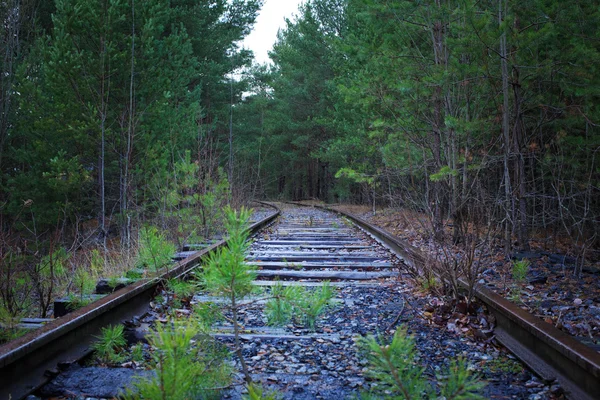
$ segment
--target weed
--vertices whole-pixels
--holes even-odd
[[[219,248],[209,255],[204,276],[204,282],[209,291],[228,300],[227,307],[232,314],[232,322],[234,329],[235,352],[240,361],[246,382],[252,382],[247,366],[243,357],[240,339],[240,326],[239,322],[240,300],[252,293],[254,287],[252,283],[256,275],[254,271],[255,267],[245,263],[245,255],[249,245],[247,241],[249,234],[247,227],[249,212],[243,208],[238,212],[228,207],[225,211],[226,219],[225,223],[229,237],[227,242],[227,246]]]
[[[512,359],[505,357],[498,357],[500,358],[493,359],[486,362],[484,366],[492,373],[496,373],[498,372],[505,373],[520,374],[523,370],[523,366],[518,362]]]
[[[66,263],[70,256],[64,248],[55,249],[51,244],[51,249],[49,254],[41,258],[39,262],[29,271],[30,275],[38,302],[41,317],[45,318],[53,301],[54,297],[57,292],[61,292],[64,288],[67,280],[67,272]]]
[[[152,378],[135,382],[135,389],[130,391],[125,397],[129,399],[166,400],[206,399],[219,398],[219,389],[229,385],[231,378],[231,367],[223,361],[224,357],[222,351],[206,352],[212,345],[207,341],[215,341],[201,332],[196,321],[192,318],[183,322],[174,321],[164,325],[158,324],[148,338],[150,346],[154,348],[153,359],[156,366],[156,374]]]
[[[420,285],[426,292],[430,292],[435,293],[438,287],[438,283],[436,278],[435,275],[431,274],[418,280],[420,284]]]
[[[300,293],[300,287],[291,286],[285,287],[278,281],[271,289],[271,294],[272,298],[266,303],[265,312],[267,319],[269,325],[281,326],[287,324],[292,318],[294,311],[292,301],[297,301]]]
[[[521,289],[516,286],[511,288],[507,296],[508,300],[514,303],[518,303],[521,302]]]
[[[69,311],[73,311],[86,306],[91,303],[93,299],[89,297],[85,297],[81,295],[75,295],[71,294],[73,295],[68,296],[68,303],[67,308]]]
[[[125,277],[129,279],[136,280],[143,278],[144,271],[142,270],[136,269],[132,269],[134,270],[130,270],[125,273]]]
[[[180,279],[169,279],[167,282],[167,288],[176,298],[183,299],[188,299],[192,297],[196,292],[198,288],[196,284],[192,282],[185,281]]]
[[[289,287],[283,288],[281,284],[278,284],[273,287],[271,294],[273,298],[268,301],[266,305],[266,313],[269,325],[283,325],[287,323],[295,316],[300,319],[303,325],[314,331],[316,327],[316,321],[325,309],[335,294],[327,280],[320,289],[309,291],[301,287]]]
[[[2,344],[11,341],[20,337],[26,334],[29,330],[17,327],[9,328],[0,327],[0,344]]]
[[[167,241],[165,235],[159,231],[156,227],[146,226],[140,230],[140,244],[138,260],[138,265],[142,267],[148,267],[154,269],[157,274],[165,267],[168,271],[168,267],[172,262],[171,258],[175,252],[175,246],[171,243]]]
[[[525,282],[529,268],[530,264],[529,260],[524,258],[525,259],[513,261],[512,266],[512,275],[515,282],[520,284]]]
[[[194,315],[198,318],[200,325],[208,328],[212,326],[216,323],[224,319],[219,306],[213,303],[202,303],[194,305]]]
[[[414,360],[417,355],[413,338],[407,335],[406,328],[400,326],[395,333],[391,342],[386,344],[372,336],[364,337],[359,340],[359,344],[362,350],[366,355],[369,365],[366,375],[378,383],[372,390],[372,395],[376,396],[381,395],[388,399],[437,399],[438,397],[434,389],[423,375],[424,369],[416,364]],[[438,376],[441,398],[461,400],[478,400],[484,398],[476,394],[485,386],[478,377],[471,374],[464,360],[459,359],[451,361],[449,368],[443,375]]]
[[[14,315],[4,306],[0,303],[0,344],[6,342],[10,341],[19,337],[25,334],[26,330],[21,328],[18,326],[22,317],[21,314]]]
[[[477,394],[486,385],[476,376],[472,375],[468,368],[466,361],[462,358],[458,358],[450,361],[450,364],[444,376],[438,376],[438,381],[441,382],[441,392],[442,398],[448,399],[465,400],[475,400],[479,399],[483,400],[485,398]]]
[[[298,303],[298,307],[301,314],[302,320],[306,327],[314,331],[316,327],[316,322],[321,313],[323,312],[334,295],[334,292],[328,281],[325,281],[322,286],[318,289],[313,290],[310,294],[301,297]]]
[[[121,362],[124,360],[123,353],[126,342],[124,335],[124,329],[123,325],[114,325],[102,329],[101,336],[95,338],[99,339],[92,346],[92,347],[101,363],[108,364],[116,364]]]
[[[77,289],[81,298],[85,296],[93,293],[96,285],[97,277],[93,270],[88,271],[85,267],[79,267],[75,272],[73,280],[74,285]]]
[[[114,290],[119,284],[119,277],[117,276],[112,276],[107,279],[107,284],[114,292]]]
[[[137,343],[131,347],[130,350],[131,354],[131,358],[134,362],[139,363],[143,362],[144,360],[144,354],[143,347],[142,343]]]
[[[267,391],[261,386],[257,384],[249,384],[247,388],[248,392],[248,395],[243,396],[243,400],[278,400],[283,397],[280,392],[272,391]]]

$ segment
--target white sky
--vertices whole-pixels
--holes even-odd
[[[294,14],[297,15],[299,5],[305,1],[302,0],[266,0],[255,23],[253,31],[248,35],[242,43],[245,48],[248,48],[254,52],[256,63],[263,63],[270,62],[268,53],[272,48],[275,42],[278,29],[285,27],[285,18],[291,18]]]

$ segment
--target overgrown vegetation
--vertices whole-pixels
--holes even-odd
[[[235,343],[234,350],[241,364],[243,373],[247,383],[252,381],[242,353],[242,347],[240,339],[240,328],[239,313],[241,306],[240,301],[250,294],[253,290],[252,282],[255,278],[255,267],[245,263],[245,256],[249,244],[247,240],[249,235],[247,223],[249,216],[249,212],[243,208],[239,211],[229,208],[225,212],[225,226],[228,234],[227,245],[216,250],[209,256],[205,270],[200,277],[205,283],[208,291],[228,300],[227,308],[231,315],[229,322],[233,324]]]
[[[255,21],[262,0],[191,2],[170,2],[165,0],[93,2],[85,0],[31,1],[13,0],[0,3],[2,67],[0,91],[0,305],[12,316],[49,316],[53,299],[67,295],[82,297],[90,292],[93,277],[118,277],[133,268],[139,252],[139,266],[149,268],[150,273],[167,270],[171,249],[162,238],[178,245],[207,238],[219,231],[222,206],[228,202],[241,203],[241,194],[229,191],[236,176],[232,164],[225,174],[220,155],[235,150],[222,139],[228,132],[228,114],[247,89],[246,82],[228,82],[226,78],[250,62],[252,54],[238,45]],[[84,261],[93,250],[102,260],[97,269]]]
[[[416,354],[414,341],[406,332],[406,328],[400,327],[396,331],[392,339],[389,343],[371,336],[361,338],[359,343],[369,363],[367,375],[378,383],[371,392],[362,394],[360,398],[369,399],[394,399],[413,400],[426,398],[431,399],[444,398],[448,400],[472,400],[485,399],[479,393],[484,386],[483,382],[469,371],[466,363],[463,359],[451,360],[447,370],[438,376],[434,385],[423,373],[423,368],[418,366],[415,360]]]
[[[597,149],[600,142],[597,67],[600,51],[595,37],[599,36],[600,12],[592,2],[567,8],[559,1],[496,2],[429,1],[309,0],[281,32],[271,54],[273,69],[257,69],[254,95],[247,98],[239,109],[239,127],[251,127],[238,143],[248,180],[259,174],[262,191],[271,198],[314,199],[406,208],[427,216],[427,232],[439,242],[463,240],[468,232],[462,230],[464,223],[498,227],[497,239],[507,255],[516,248],[526,250],[534,237],[551,250],[561,239],[570,241],[570,252],[578,259],[573,272],[580,273],[583,255],[598,257],[600,201]],[[266,137],[270,146],[251,146]],[[467,213],[477,207],[476,215]]]
[[[126,342],[124,335],[124,325],[114,325],[103,328],[101,334],[93,344],[92,347],[98,360],[103,364],[118,364],[124,360],[124,353]]]
[[[205,332],[201,331],[201,326],[194,318],[183,320],[174,320],[164,325],[157,324],[148,339],[149,343],[153,349],[153,366],[156,375],[152,379],[141,380],[135,383],[135,388],[125,397],[130,399],[165,400],[207,399],[218,399],[220,391],[230,385],[232,373],[230,365],[225,360],[225,354],[221,346]]]
[[[228,208],[225,212],[225,224],[228,236],[227,246],[218,249],[210,255],[203,272],[196,273],[196,277],[202,282],[208,292],[228,300],[225,306],[226,313],[216,312],[216,305],[202,305],[196,307],[195,312],[209,325],[221,318],[232,324],[234,332],[234,351],[240,362],[246,381],[251,382],[252,380],[243,357],[240,336],[241,332],[240,311],[246,306],[240,302],[251,294],[257,292],[252,282],[255,278],[255,266],[245,263],[246,252],[249,245],[248,238],[248,211],[243,208],[239,211]],[[280,283],[272,288],[266,307],[266,314],[270,323],[280,325],[287,323],[293,316],[297,316],[305,326],[314,331],[317,319],[333,296],[333,291],[327,281],[321,288],[313,291],[308,291],[300,287],[283,287]]]
[[[266,304],[265,311],[268,323],[272,325],[280,326],[289,323],[293,318],[297,318],[301,324],[313,331],[315,330],[318,317],[322,314],[334,296],[334,292],[327,280],[320,287],[310,290],[300,286],[289,286],[285,287],[279,283],[273,286],[270,293],[271,297]]]

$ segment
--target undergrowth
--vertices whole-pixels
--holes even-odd
[[[116,364],[121,363],[125,359],[124,354],[126,343],[124,335],[124,329],[123,325],[114,325],[103,328],[100,336],[96,337],[98,339],[92,346],[96,356],[101,364]]]
[[[378,382],[370,392],[361,394],[360,399],[391,399],[414,400],[443,398],[447,400],[481,400],[485,398],[478,394],[485,385],[478,376],[474,375],[470,372],[464,359],[451,360],[449,366],[445,372],[437,376],[437,387],[432,386],[432,382],[424,377],[424,369],[414,361],[417,355],[414,339],[408,335],[405,327],[399,327],[390,342],[370,336],[364,337],[359,340],[359,346],[366,357],[369,364],[366,376]]]
[[[307,328],[313,331],[316,329],[316,323],[319,317],[329,305],[335,293],[328,281],[324,281],[321,287],[310,290],[300,286],[291,286],[285,287],[279,282],[271,288],[271,297],[268,301],[265,308],[268,325],[281,326],[286,324],[295,319]]]
[[[228,387],[231,382],[232,371],[229,363],[225,362],[226,352],[218,343],[205,332],[201,331],[199,323],[193,318],[181,321],[173,320],[165,324],[157,324],[148,338],[149,345],[154,349],[152,359],[155,373],[153,377],[137,381],[125,397],[126,399],[167,400],[210,399],[218,399],[222,389]]]

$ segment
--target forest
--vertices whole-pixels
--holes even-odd
[[[460,243],[474,227],[487,227],[501,238],[505,251],[527,250],[533,236],[551,242],[568,239],[575,257],[598,256],[600,205],[600,70],[600,9],[594,1],[491,0],[308,0],[280,32],[270,55],[273,63],[259,66],[240,42],[251,30],[263,1],[259,0],[4,0],[0,2],[2,67],[0,100],[0,310],[3,315],[46,314],[51,297],[59,291],[84,291],[90,276],[74,273],[80,265],[103,269],[131,268],[142,248],[166,239],[178,247],[191,238],[208,238],[218,230],[224,204],[241,205],[252,199],[315,200],[406,208],[427,216],[427,229],[436,240]]]

